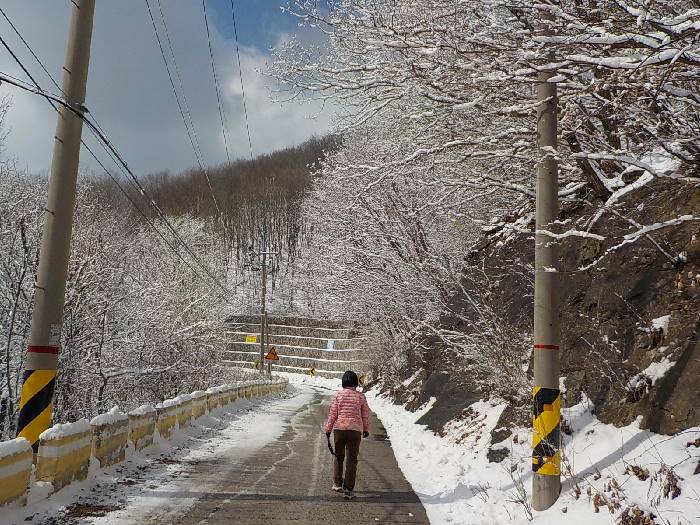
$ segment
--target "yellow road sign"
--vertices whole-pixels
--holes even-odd
[[[267,354],[266,353],[265,358],[266,360],[275,361],[279,361],[279,357],[277,353],[275,346],[271,347]]]
[[[308,372],[309,375],[314,376],[316,375],[316,371],[314,367],[313,367],[309,369]]]
[[[246,335],[245,340],[246,343],[256,343],[257,341],[257,336],[255,335]]]

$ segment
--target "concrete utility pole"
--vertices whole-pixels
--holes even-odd
[[[534,325],[534,353],[533,444],[532,458],[533,468],[533,496],[532,505],[535,510],[545,510],[554,504],[560,494],[560,415],[559,360],[560,329],[559,318],[559,273],[552,270],[557,267],[557,249],[554,239],[539,232],[550,229],[558,214],[557,108],[557,85],[549,81],[555,73],[542,71],[538,74],[537,89],[537,99],[539,103],[537,111],[538,153],[539,161],[537,170],[536,203]],[[546,25],[543,34],[551,34],[550,24],[553,19],[549,16],[544,19]],[[546,55],[546,62],[553,62],[553,52]]]
[[[64,106],[59,108],[48,192],[48,199],[44,217],[44,225],[31,323],[29,345],[23,380],[17,435],[28,439],[37,452],[39,434],[51,426],[53,397],[63,317],[67,272],[71,238],[82,127],[82,119]],[[67,100],[75,110],[82,112],[85,98],[95,4],[95,0],[72,0],[72,13],[63,78],[63,91]]]
[[[258,270],[252,262],[256,257],[260,262],[262,266],[258,269],[262,271],[261,285],[261,298],[260,321],[260,366],[259,370],[261,374],[265,375],[265,357],[267,350],[267,316],[266,307],[267,285],[267,255],[277,255],[279,252],[267,251],[263,242],[262,250],[255,252],[252,245],[249,249],[249,256],[251,260],[250,267],[255,270]]]
[[[266,337],[267,333],[266,328],[267,321],[266,306],[266,286],[267,276],[266,257],[267,253],[263,246],[262,257],[262,282],[261,305],[261,315],[260,324],[261,328],[260,353],[260,370],[261,374],[264,374],[265,357],[266,349]]]

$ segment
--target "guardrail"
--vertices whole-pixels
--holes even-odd
[[[33,453],[31,445],[27,439],[23,438],[18,438],[13,440],[0,443],[0,506],[10,503],[17,502],[23,506],[26,502],[26,496],[33,464]]]
[[[42,482],[51,484],[49,493],[56,492],[72,482],[87,479],[91,456],[102,469],[124,462],[130,443],[135,452],[144,450],[155,442],[157,435],[160,440],[168,440],[175,430],[189,426],[192,421],[239,399],[246,399],[280,392],[287,388],[288,382],[282,379],[271,381],[256,381],[233,385],[224,385],[167,400],[155,406],[144,405],[126,414],[115,409],[95,417],[89,422],[85,419],[72,423],[54,425],[40,435],[38,452],[35,457],[30,444],[24,437],[0,443],[0,507],[10,504],[26,505],[27,494],[33,482]],[[31,479],[35,463],[35,475]]]

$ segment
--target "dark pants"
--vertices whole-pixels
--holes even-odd
[[[334,462],[334,483],[337,485],[349,490],[354,490],[359,451],[361,442],[361,432],[352,430],[334,430],[335,455]],[[343,464],[347,456],[347,463],[345,466],[345,476],[343,476]]]

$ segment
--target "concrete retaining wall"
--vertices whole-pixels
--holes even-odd
[[[335,350],[346,350],[361,349],[366,346],[364,338],[335,338],[329,333],[322,337],[316,337],[308,335],[276,334],[272,334],[268,335],[268,344],[276,346],[286,346],[308,348]],[[246,343],[246,338],[252,335],[259,336],[253,331],[235,331],[230,334],[231,342]],[[259,352],[259,343],[248,343],[248,345],[257,346]],[[278,330],[283,330],[285,327],[278,327]],[[292,327],[286,327],[287,330],[294,328]]]
[[[0,443],[0,506],[11,503],[23,505],[26,503],[27,490],[32,469],[33,459],[33,453],[31,445],[27,439],[23,438],[18,438],[6,442]]]
[[[343,372],[347,370],[357,370],[365,367],[364,361],[360,360],[348,359],[356,356],[337,355],[337,352],[327,352],[323,358],[299,357],[288,355],[283,353],[283,349],[278,347],[278,351],[280,358],[279,362],[287,366],[308,369],[312,367],[333,371]],[[224,359],[235,361],[254,362],[257,354],[248,351],[226,350],[223,355]]]
[[[55,492],[75,480],[84,480],[87,475],[92,445],[92,430],[87,420],[83,419],[74,423],[58,424],[45,431],[40,435],[37,459],[36,480],[51,483]]]
[[[125,414],[116,410],[113,410],[107,413],[99,415],[92,419],[90,423],[92,430],[92,456],[98,460],[101,468],[113,465],[124,461],[129,433],[129,417]]]

